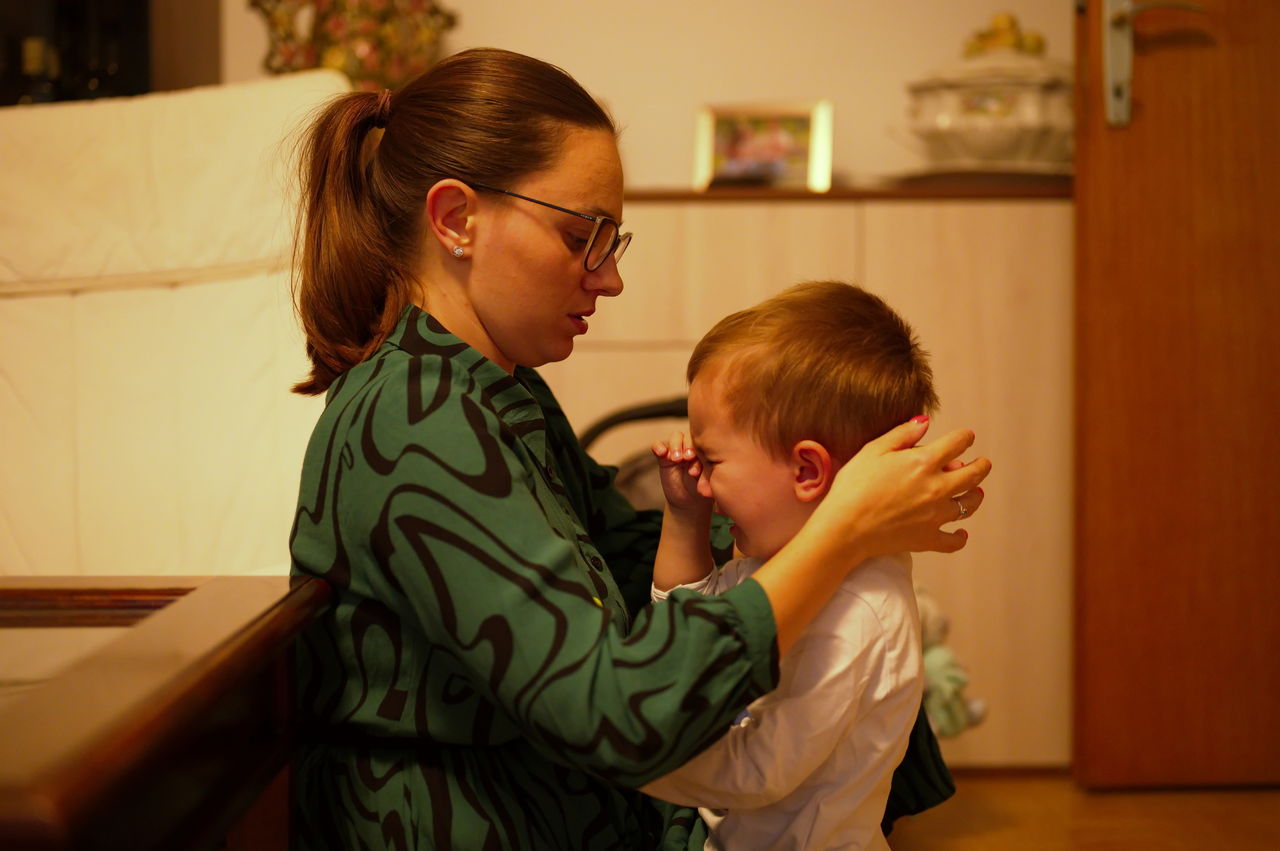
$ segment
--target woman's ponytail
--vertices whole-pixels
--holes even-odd
[[[312,366],[311,374],[292,388],[296,392],[309,395],[323,393],[336,377],[367,358],[388,336],[409,299],[409,275],[386,240],[385,210],[371,182],[371,163],[391,110],[390,93],[357,92],[340,95],[327,104],[302,141],[299,167],[302,193],[295,246],[294,297]]]

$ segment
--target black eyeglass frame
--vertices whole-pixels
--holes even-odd
[[[475,189],[499,193],[540,205],[593,222],[594,226],[590,236],[587,241],[583,257],[583,268],[590,272],[598,270],[611,256],[615,256],[615,262],[619,261],[623,255],[633,236],[632,232],[622,233],[619,222],[608,216],[594,216],[507,190],[472,181],[462,181]],[[588,264],[596,238],[604,221],[613,225],[615,235],[613,243],[594,266]]]

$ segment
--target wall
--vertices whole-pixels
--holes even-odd
[[[268,38],[265,20],[259,12],[250,8],[247,0],[221,0],[220,30],[221,34],[220,57],[223,82],[235,82],[254,79],[267,75],[262,65],[268,49]]]
[[[1050,56],[1067,60],[1072,56],[1073,0],[800,0],[787,4],[757,0],[651,0],[637,4],[612,5],[593,0],[541,0],[516,4],[507,0],[445,0],[444,5],[458,14],[459,25],[445,37],[448,52],[476,46],[498,46],[531,54],[562,66],[607,104],[624,129],[622,151],[630,187],[637,188],[685,188],[693,180],[694,118],[701,105],[753,101],[803,101],[828,98],[835,102],[834,171],[848,182],[867,183],[884,176],[920,168],[923,160],[893,134],[905,135],[906,83],[958,58],[965,37],[986,26],[993,11],[1011,10],[1026,28],[1046,36]],[[265,23],[243,0],[222,0],[222,62],[224,82],[259,77],[266,48]]]

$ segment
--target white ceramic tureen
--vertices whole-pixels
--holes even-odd
[[[967,41],[965,58],[908,84],[910,96],[909,128],[922,144],[924,153],[933,169],[1068,172],[1071,164],[1073,123],[1071,65],[1043,57],[1044,41],[1037,33],[1022,33],[1014,16],[1002,14],[993,17],[991,28],[975,34]]]

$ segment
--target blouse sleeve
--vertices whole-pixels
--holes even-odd
[[[366,572],[367,593],[416,623],[445,670],[464,674],[429,690],[450,700],[471,688],[511,721],[529,743],[547,757],[569,763],[619,785],[636,786],[672,770],[714,739],[748,702],[775,686],[777,674],[776,631],[764,589],[752,581],[718,598],[691,597],[641,611],[629,627],[612,579],[560,494],[565,489],[555,469],[531,452],[540,420],[517,423],[473,394],[461,392],[432,398],[430,411],[404,410],[404,399],[377,393],[348,429],[336,493],[358,547],[366,541],[375,570]]]
[[[678,770],[643,787],[643,792],[680,805],[735,809],[764,807],[786,796],[830,756],[857,714],[877,659],[883,655],[884,644],[874,616],[857,618],[856,627],[845,636],[823,631],[804,635],[792,650],[795,666],[778,689],[752,704],[748,720],[733,727],[719,740]]]

